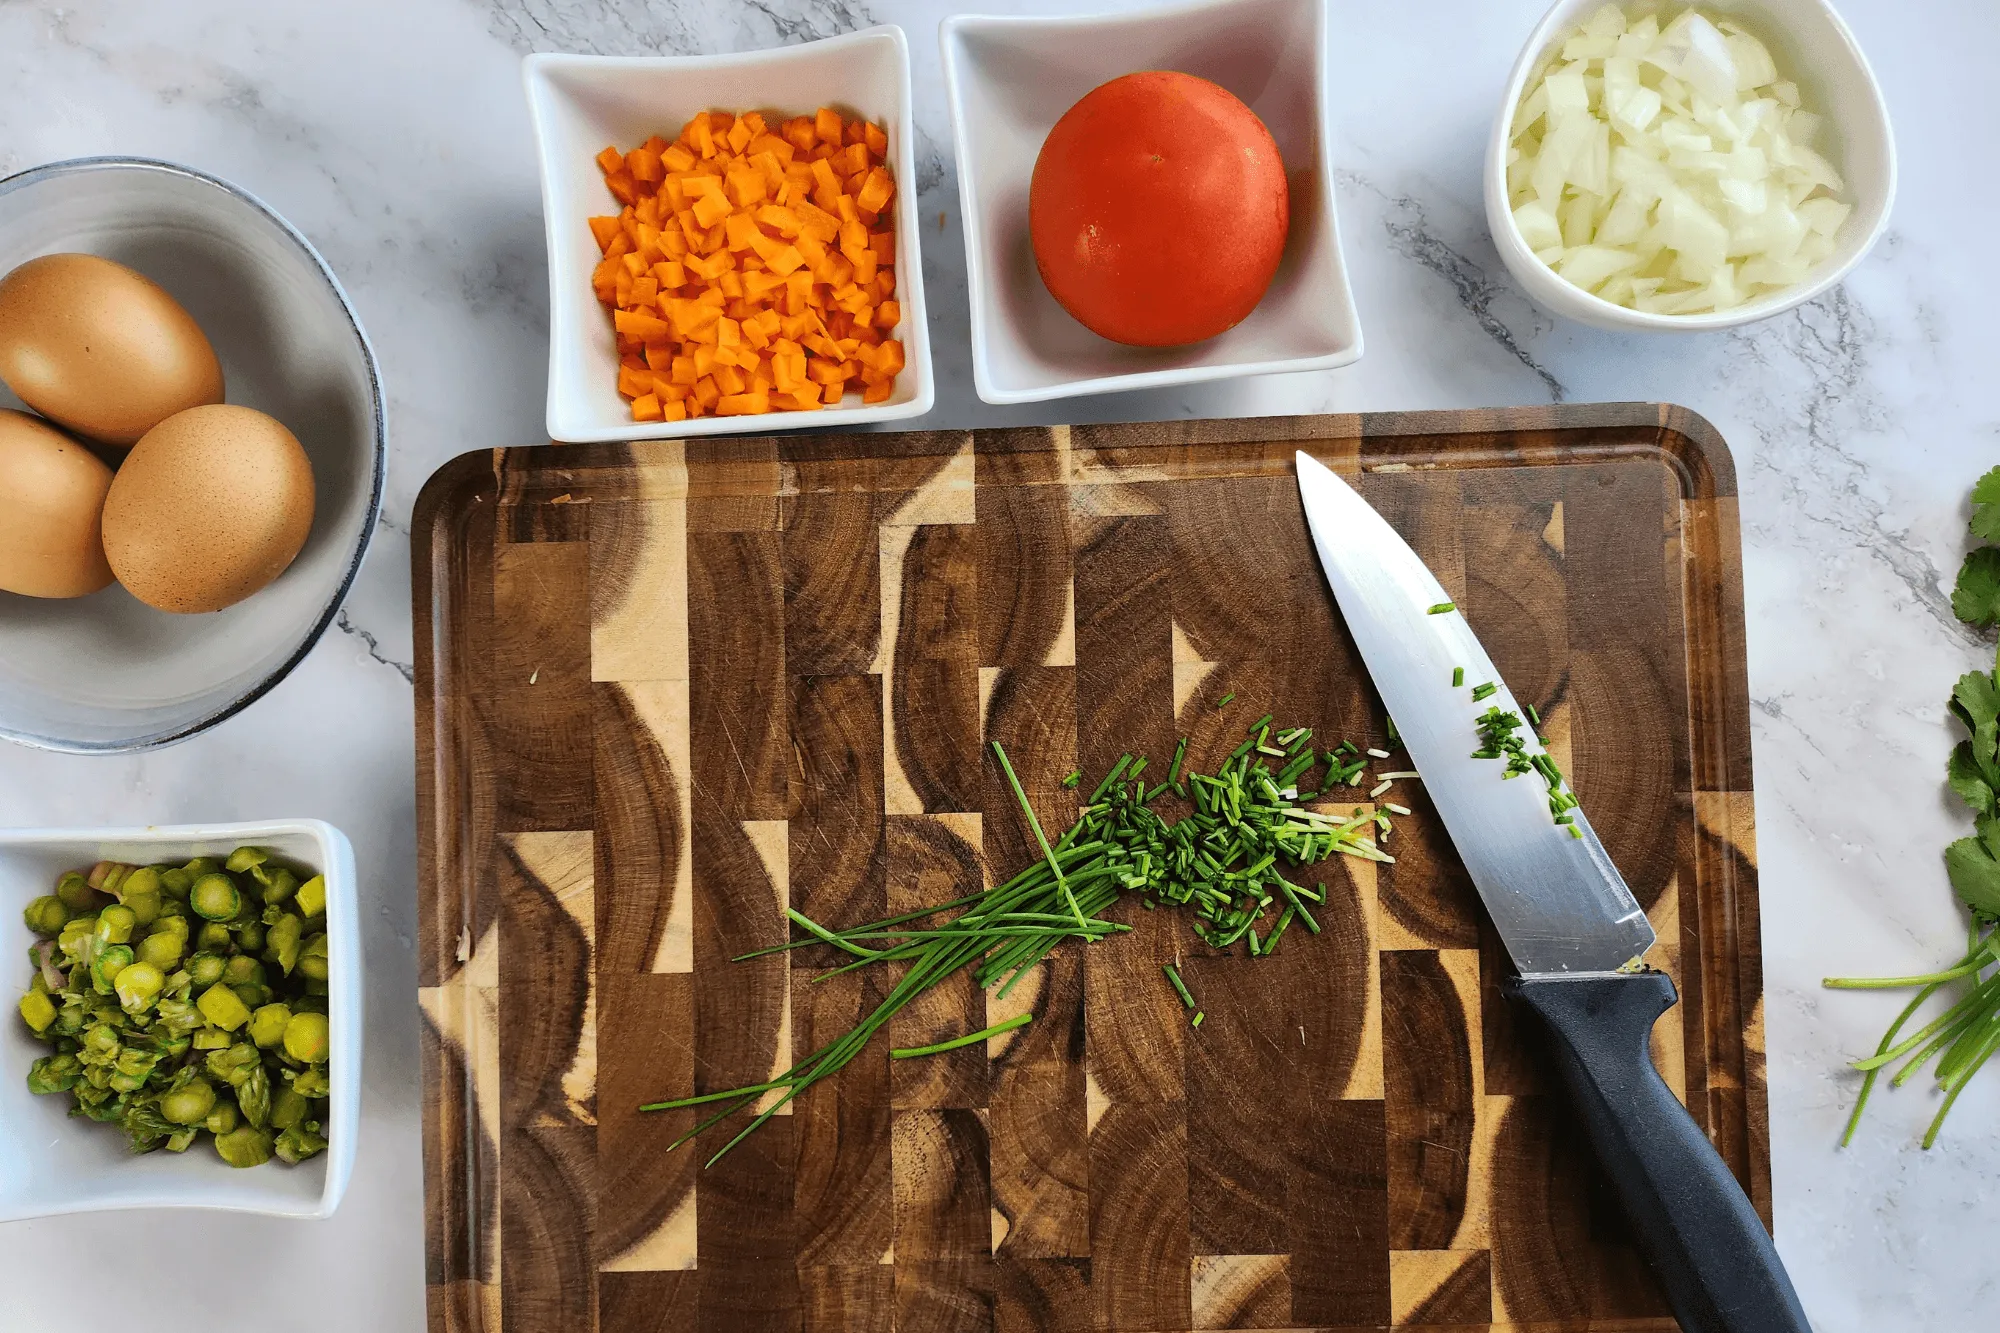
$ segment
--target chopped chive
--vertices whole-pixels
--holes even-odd
[[[1497,693],[1497,685],[1492,682],[1486,682],[1474,687],[1472,697],[1475,702],[1482,701]]]
[[[1454,688],[1463,686],[1465,678],[1465,672],[1463,666],[1457,666],[1453,668],[1452,683]]]
[[[1408,771],[1383,772],[1379,776],[1384,779],[1393,780],[1416,779],[1421,776],[1419,772],[1412,770]]]
[[[1377,798],[1390,789],[1393,784],[1390,780],[1384,779],[1368,792],[1371,799]]]
[[[1080,770],[1073,770],[1061,780],[1061,786],[1067,789],[1073,789],[1077,787],[1082,777]]]
[[[1538,712],[1531,703],[1524,703],[1523,708],[1531,726],[1539,730],[1542,725]]]
[[[1218,709],[1225,707],[1236,698],[1234,691],[1226,694],[1216,701],[1215,707]]]
[[[1428,609],[1427,614],[1436,615],[1447,613],[1456,610],[1455,603],[1450,600],[1432,605]]]
[[[1571,838],[1577,840],[1582,840],[1582,835],[1580,827],[1570,823],[1569,827],[1569,833]]]
[[[1371,747],[1365,753],[1372,757],[1379,758],[1387,758],[1391,756],[1391,752],[1386,750]]]
[[[1271,713],[1266,713],[1247,728],[1248,733],[1256,734],[1267,728],[1273,717]]]
[[[1024,1012],[1011,1018],[971,1033],[927,1046],[912,1048],[892,1048],[890,1054],[892,1059],[908,1059],[942,1053],[972,1045],[1002,1033],[1022,1027],[1032,1021],[1033,1012]]]
[[[1385,730],[1388,743],[1393,747],[1400,745],[1401,739],[1393,717],[1385,715]]]
[[[1408,808],[1395,803],[1384,802],[1382,808],[1389,813],[1398,816],[1407,816],[1412,812]]]
[[[1205,1012],[1197,1011],[1192,1017],[1190,1021],[1190,1026],[1197,1029],[1205,1019]]]
[[[1196,939],[1226,955],[1240,939],[1253,957],[1271,956],[1295,917],[1314,935],[1321,929],[1308,904],[1326,902],[1324,884],[1309,890],[1289,882],[1288,873],[1336,853],[1393,864],[1380,844],[1394,834],[1388,811],[1356,812],[1351,820],[1304,805],[1299,782],[1318,761],[1308,727],[1273,728],[1268,715],[1249,728],[1244,742],[1211,774],[1190,771],[1184,738],[1177,744],[1166,782],[1146,785],[1147,757],[1123,754],[1052,843],[1002,745],[992,748],[1042,856],[993,888],[880,921],[833,930],[791,910],[792,939],[742,955],[745,959],[828,945],[853,956],[821,979],[887,961],[899,966],[882,999],[849,1031],[765,1082],[686,1099],[647,1103],[646,1110],[702,1106],[706,1114],[671,1146],[677,1147],[742,1112],[745,1123],[707,1160],[712,1164],[819,1081],[837,1075],[906,1006],[959,971],[1002,998],[1067,939],[1093,943],[1133,928],[1102,915],[1127,894],[1138,894],[1141,909],[1186,908]],[[1344,740],[1325,752],[1324,792],[1341,780],[1359,788],[1372,757]],[[968,1046],[1031,1021],[1024,1016],[930,1046],[892,1049],[893,1058],[910,1058]],[[1175,966],[1163,968],[1195,1026],[1206,1020]],[[1148,804],[1167,791],[1187,795],[1193,808],[1170,820]],[[1080,787],[1081,772],[1072,772],[1068,787]]]

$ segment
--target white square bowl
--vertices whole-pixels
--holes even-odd
[[[923,296],[909,54],[902,28],[887,25],[780,49],[712,56],[630,58],[542,54],[524,60],[524,80],[540,158],[550,283],[550,344],[546,427],[552,439],[574,442],[645,439],[807,428],[828,429],[920,416],[934,405],[934,381]],[[895,182],[896,290],[903,317],[896,334],[904,343],[906,365],[889,400],[878,404],[830,407],[814,412],[701,418],[683,423],[636,422],[616,388],[618,364],[610,316],[591,288],[590,275],[601,257],[587,218],[617,210],[594,158],[609,144],[627,151],[655,133],[671,138],[698,111],[811,113],[823,104],[870,120],[886,129]]]
[[[1362,354],[1362,336],[1342,257],[1335,215],[1325,0],[1207,0],[1195,4],[1109,16],[1050,18],[959,16],[944,21],[940,35],[956,152],[968,273],[974,377],[978,395],[988,403],[1009,404],[1259,374],[1325,369],[1350,364]],[[1290,229],[1280,266],[1264,299],[1244,322],[1208,341],[1176,349],[1117,345],[1089,331],[1059,306],[1039,277],[1028,232],[1029,187],[1036,158],[1054,122],[1090,90],[1122,74],[1163,68],[1216,82],[1249,105],[1269,129],[1285,162],[1291,203]]]
[[[355,863],[350,842],[337,828],[319,820],[284,820],[213,825],[91,830],[0,830],[0,992],[6,999],[0,1030],[0,1222],[60,1214],[136,1208],[205,1208],[299,1218],[325,1218],[335,1211],[351,1177],[358,1133],[363,1022]],[[252,1169],[232,1169],[204,1144],[183,1153],[132,1154],[117,1127],[68,1116],[68,1096],[31,1094],[25,1085],[29,1066],[50,1049],[30,1035],[13,1007],[27,980],[27,951],[36,938],[21,919],[28,901],[51,892],[61,873],[106,860],[143,864],[225,855],[242,844],[266,847],[285,860],[325,875],[329,955],[330,1109],[327,1151],[293,1167],[274,1161]]]

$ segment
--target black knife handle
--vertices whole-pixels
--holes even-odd
[[[1809,1324],[1772,1241],[1741,1187],[1710,1142],[1663,1082],[1648,1056],[1649,1035],[1656,1020],[1678,1000],[1673,983],[1663,972],[1514,979],[1507,991],[1542,1017],[1553,1037],[1555,1059],[1595,1149],[1628,1215],[1638,1240],[1684,1333],[1811,1333]]]

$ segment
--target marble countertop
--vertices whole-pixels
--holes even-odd
[[[1988,1074],[1962,1097],[1938,1149],[1916,1147],[1935,1100],[1914,1085],[1877,1099],[1853,1148],[1834,1146],[1855,1086],[1840,1062],[1872,1045],[1901,998],[1822,992],[1825,973],[1929,970],[1962,948],[1963,926],[1935,854],[1964,824],[1940,777],[1953,736],[1942,707],[1952,680],[1992,654],[1951,617],[1946,593],[1962,553],[1968,483],[2000,457],[2000,411],[1981,401],[1999,345],[2000,268],[1967,268],[2000,208],[1992,138],[2000,96],[1973,31],[1993,30],[1981,0],[1940,0],[1918,18],[1891,0],[1847,0],[1842,7],[1887,89],[1902,155],[1901,192],[1887,237],[1843,289],[1749,330],[1664,340],[1606,334],[1551,319],[1512,288],[1487,237],[1480,197],[1480,150],[1506,74],[1541,0],[1447,0],[1450,21],[1408,22],[1404,6],[1333,0],[1339,210],[1368,352],[1353,368],[1005,411],[979,404],[971,388],[958,205],[936,41],[940,0],[276,0],[250,7],[214,0],[0,0],[0,174],[56,158],[119,152],[185,161],[243,184],[282,211],[318,245],[347,285],[379,352],[391,400],[391,467],[382,531],[338,624],[283,686],[216,731],[155,755],[91,760],[0,747],[0,806],[9,825],[202,821],[313,813],[347,830],[361,860],[369,1012],[362,1147],[353,1186],[335,1220],[313,1224],[127,1214],[0,1226],[0,1331],[53,1328],[81,1255],[130,1248],[125,1280],[169,1282],[215,1239],[313,1280],[304,1299],[274,1300],[253,1284],[215,1287],[153,1320],[158,1329],[422,1329],[408,516],[432,469],[464,450],[542,439],[546,307],[542,215],[518,60],[529,51],[693,54],[795,42],[886,21],[905,27],[913,52],[922,208],[947,224],[923,237],[939,395],[928,425],[1430,408],[1617,399],[1673,399],[1706,415],[1734,448],[1741,481],[1761,861],[1777,1239],[1818,1328],[1877,1332],[1967,1326],[2000,1295],[1990,1241],[2000,1223],[2000,1076]]]

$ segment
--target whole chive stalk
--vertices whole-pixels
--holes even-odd
[[[1033,1018],[1032,1012],[1025,1012],[977,1031],[927,1046],[912,1048],[892,1048],[890,1054],[892,1059],[909,1059],[943,1053],[973,1045],[995,1036],[1027,1025]]]

